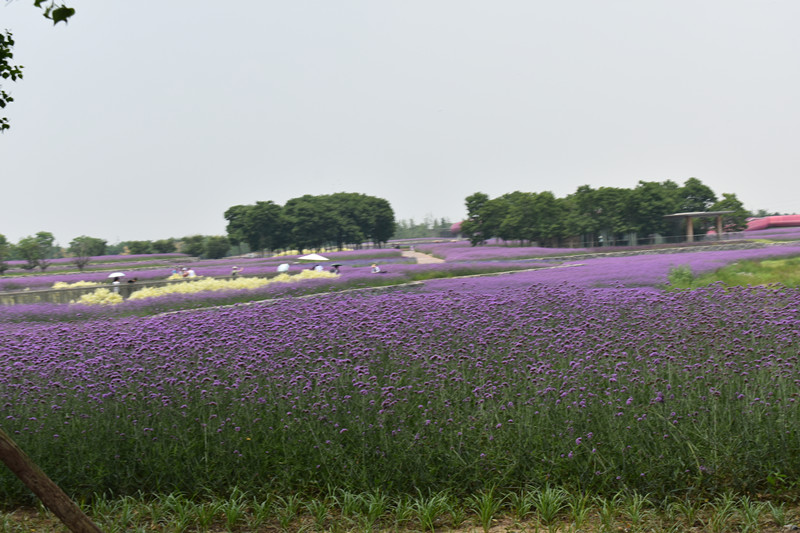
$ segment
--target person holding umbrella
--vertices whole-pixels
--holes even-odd
[[[108,278],[113,278],[112,284],[114,293],[119,293],[120,278],[125,276],[125,274],[121,272],[117,272],[109,274]]]

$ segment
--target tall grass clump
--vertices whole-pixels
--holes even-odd
[[[688,265],[677,266],[670,270],[668,278],[671,286],[680,289],[685,289],[701,287],[720,282],[727,286],[741,286],[780,285],[790,287],[800,287],[800,257],[793,258],[754,260],[741,260],[712,272],[708,272],[695,276]]]

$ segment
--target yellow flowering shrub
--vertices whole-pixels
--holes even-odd
[[[72,303],[76,303],[90,305],[112,305],[121,303],[123,299],[121,295],[112,291],[107,288],[101,288],[90,293],[82,295],[77,301],[72,301]]]
[[[255,289],[273,283],[281,283],[294,282],[308,279],[337,278],[338,275],[330,272],[305,270],[298,274],[294,275],[282,273],[275,277],[271,278],[244,277],[232,279],[221,279],[209,278],[183,283],[179,283],[157,287],[145,287],[132,293],[129,299],[136,300],[162,296],[170,294],[189,294],[210,291]]]
[[[87,281],[79,281],[74,283],[60,282],[55,282],[52,287],[54,289],[65,289],[72,288],[89,287],[101,285],[100,283]]]
[[[297,250],[288,250],[274,254],[272,257],[277,257],[299,255],[305,255],[313,253],[317,253],[313,250],[309,250],[305,249],[301,251]],[[336,251],[338,252],[352,251],[354,250],[346,247]]]

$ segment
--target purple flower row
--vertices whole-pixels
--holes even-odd
[[[73,283],[79,281],[110,282],[109,273],[113,271],[121,271],[129,277],[135,277],[142,281],[162,280],[168,278],[175,270],[179,270],[183,267],[194,269],[198,275],[209,276],[230,276],[232,266],[238,266],[244,269],[243,276],[261,276],[274,273],[280,263],[290,263],[292,271],[299,271],[315,264],[298,261],[297,256],[264,258],[229,258],[217,260],[203,260],[172,262],[155,261],[156,265],[140,262],[108,264],[105,270],[62,273],[44,273],[33,275],[19,276],[7,275],[0,278],[0,290],[43,289],[50,287],[56,282]],[[338,263],[347,268],[368,265],[370,261],[377,261],[382,264],[405,261],[396,250],[368,250],[326,254],[331,260],[319,263],[326,267],[333,263]]]

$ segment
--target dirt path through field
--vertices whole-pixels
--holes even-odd
[[[402,257],[415,258],[418,264],[424,264],[441,263],[446,262],[442,259],[440,259],[424,253],[413,251],[402,251]]]

